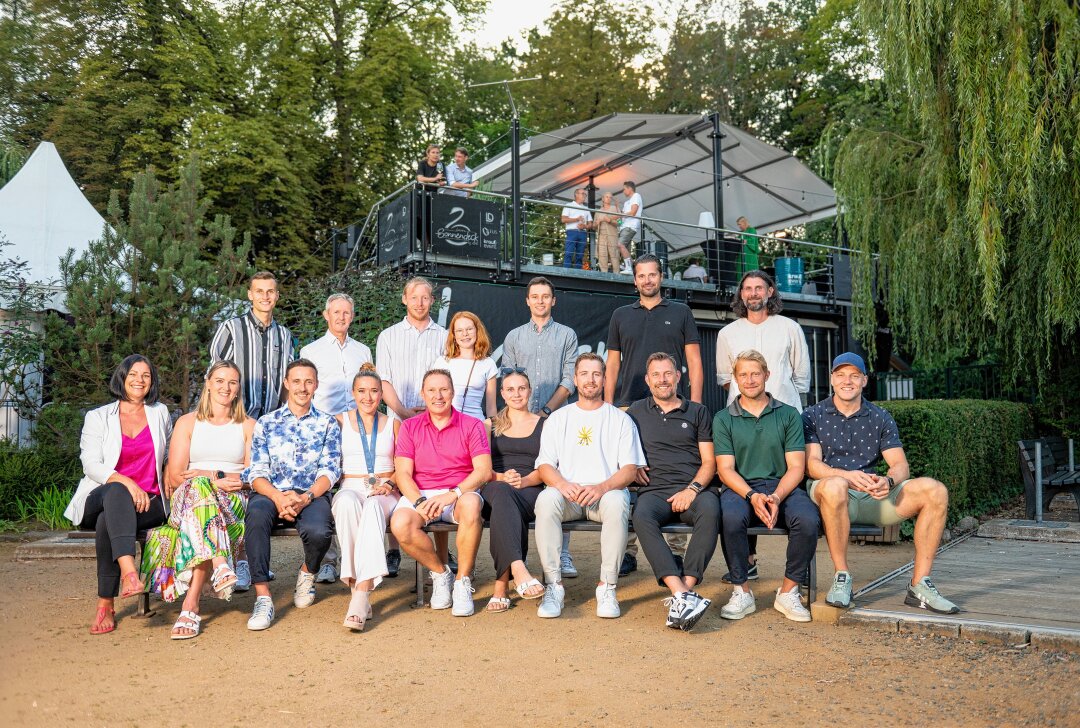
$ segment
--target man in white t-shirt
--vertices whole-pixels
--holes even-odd
[[[577,402],[557,410],[548,417],[543,430],[536,466],[546,487],[536,500],[535,539],[547,585],[537,615],[546,619],[561,616],[565,595],[561,581],[560,556],[563,521],[586,519],[602,523],[600,584],[596,587],[597,617],[616,618],[621,615],[616,593],[619,565],[626,546],[630,513],[630,497],[626,487],[635,480],[638,467],[646,464],[636,427],[628,415],[603,400],[605,363],[596,353],[583,353],[575,361],[574,378],[579,397]]]
[[[560,220],[565,225],[566,237],[563,262],[563,268],[581,268],[587,239],[587,231],[592,225],[592,213],[585,207],[586,193],[585,188],[577,188],[574,193],[574,201],[562,208]]]
[[[636,183],[632,181],[625,181],[623,187],[623,192],[626,199],[623,204],[622,211],[626,217],[621,218],[621,223],[618,242],[620,253],[623,258],[623,266],[619,273],[632,274],[630,246],[638,236],[641,228],[641,218],[643,214],[643,203],[641,195],[636,192]]]

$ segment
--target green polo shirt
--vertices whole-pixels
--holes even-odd
[[[758,418],[741,408],[739,396],[726,408],[717,412],[713,421],[713,440],[716,455],[734,455],[736,472],[747,482],[769,479],[774,480],[782,478],[787,470],[785,452],[804,452],[805,445],[801,414],[796,409],[775,399],[770,395],[768,404]]]

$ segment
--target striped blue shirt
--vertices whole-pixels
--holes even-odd
[[[223,360],[232,361],[240,369],[242,394],[247,415],[257,420],[262,415],[277,409],[281,403],[281,391],[287,365],[294,359],[293,339],[290,330],[272,319],[269,326],[264,326],[249,309],[246,314],[224,321],[219,327],[210,345],[211,364]]]

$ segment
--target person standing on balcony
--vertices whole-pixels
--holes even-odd
[[[623,187],[623,192],[626,199],[623,204],[622,211],[624,215],[619,234],[619,249],[623,259],[623,266],[620,273],[633,275],[630,247],[639,234],[641,227],[641,218],[643,214],[643,202],[642,197],[636,190],[636,183],[632,181],[625,181]]]
[[[445,194],[462,197],[470,197],[472,192],[480,183],[473,181],[473,170],[466,165],[468,154],[464,147],[457,147],[454,154],[453,162],[447,167],[445,172],[447,189],[443,190]]]
[[[620,219],[618,215],[619,209],[614,200],[614,195],[609,192],[603,195],[601,205],[594,219],[597,232],[598,271],[617,273],[619,223]]]
[[[441,148],[434,144],[429,144],[424,157],[419,160],[417,164],[415,179],[420,186],[420,201],[416,208],[415,212],[417,219],[417,232],[426,244],[430,239],[431,215],[431,199],[446,183],[446,178],[440,156]]]
[[[742,233],[740,237],[742,241],[741,251],[737,261],[737,273],[741,276],[750,271],[758,269],[759,265],[760,241],[756,228],[751,227],[746,217],[740,216],[737,220],[737,224]]]
[[[592,213],[585,207],[586,195],[586,188],[577,188],[574,193],[574,200],[562,209],[560,219],[565,226],[566,237],[563,262],[563,268],[581,268],[587,239],[587,230],[592,226]]]

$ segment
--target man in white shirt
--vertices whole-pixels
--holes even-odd
[[[805,335],[798,323],[779,314],[783,304],[771,277],[762,270],[753,270],[742,275],[731,309],[740,317],[720,330],[716,343],[717,381],[728,392],[727,405],[731,405],[740,394],[733,372],[734,363],[739,354],[748,350],[757,351],[764,355],[768,366],[769,377],[766,383],[766,390],[775,400],[794,407],[800,414],[803,410],[801,394],[810,392],[811,366]],[[756,535],[748,538],[750,546],[749,579],[756,580],[758,576],[756,557]],[[729,574],[725,573],[721,580],[728,582]]]
[[[566,237],[563,262],[563,268],[581,268],[587,239],[587,231],[592,223],[592,213],[585,207],[586,193],[585,188],[577,188],[574,193],[574,201],[562,208],[560,220],[565,225]]]
[[[563,521],[586,519],[602,523],[600,543],[601,557],[600,582],[596,589],[597,617],[616,618],[621,615],[616,593],[620,560],[626,546],[630,513],[630,497],[627,488],[645,462],[636,427],[629,416],[603,400],[605,364],[600,356],[592,352],[581,354],[575,362],[575,383],[579,397],[577,402],[555,411],[545,422],[536,466],[546,486],[535,502],[535,539],[547,585],[537,613],[539,617],[554,618],[561,615],[565,594],[561,581],[560,556]]]
[[[452,164],[447,167],[445,172],[446,180],[446,186],[443,191],[444,194],[463,197],[471,197],[471,190],[475,189],[480,183],[473,181],[473,170],[466,165],[468,157],[466,149],[458,146],[455,151]]]
[[[623,258],[623,266],[619,273],[632,274],[630,246],[638,236],[641,228],[641,218],[643,214],[643,203],[641,195],[636,192],[636,183],[632,181],[625,181],[623,187],[623,192],[626,199],[623,204],[622,211],[626,217],[621,218],[622,222],[620,227],[618,244],[620,252]]]
[[[323,337],[303,347],[300,352],[300,358],[311,361],[316,367],[318,374],[318,385],[313,398],[313,407],[331,416],[357,408],[351,392],[352,380],[362,364],[372,361],[370,348],[349,336],[348,332],[355,315],[355,305],[352,297],[343,293],[336,293],[329,296],[322,314],[328,325],[328,331]],[[336,533],[316,578],[316,582],[331,583],[337,581],[339,553]]]
[[[689,266],[683,272],[682,280],[687,281],[696,281],[704,283],[708,280],[708,273],[705,268],[700,265],[698,258],[691,258]]]

